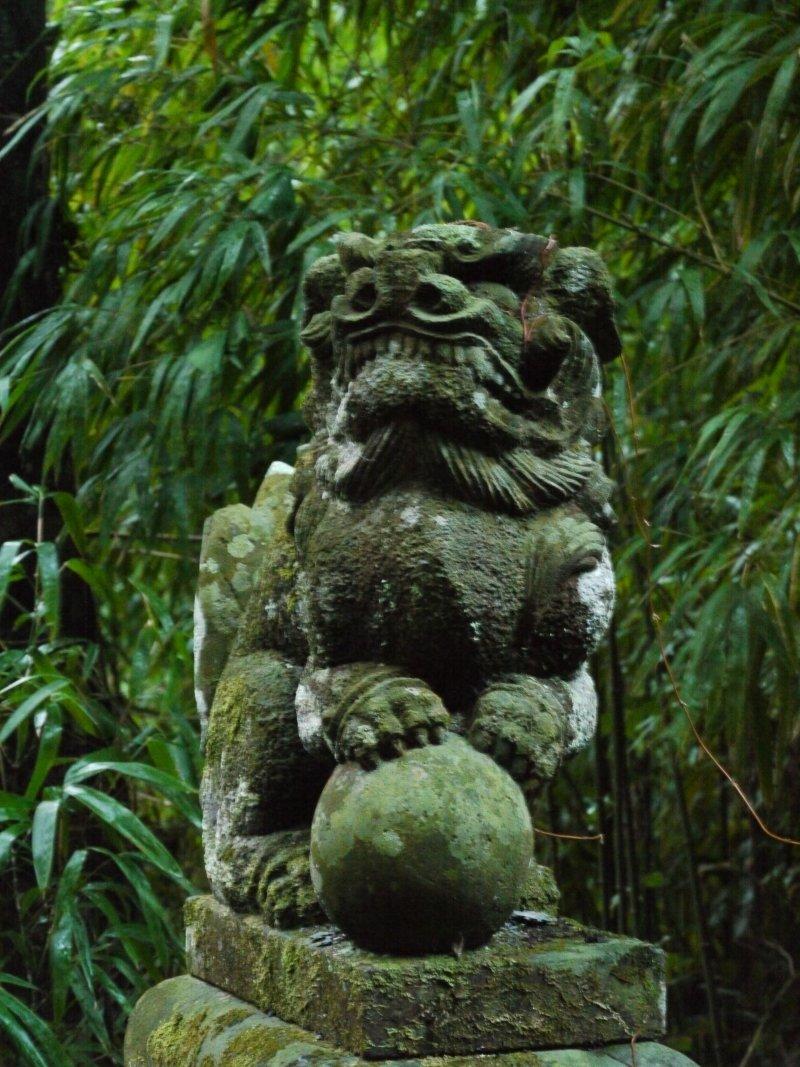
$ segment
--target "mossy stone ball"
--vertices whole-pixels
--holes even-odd
[[[368,771],[351,762],[337,767],[319,799],[311,830],[311,871],[315,890],[329,918],[362,947],[381,952],[422,954],[478,947],[488,941],[518,905],[532,856],[533,836],[529,812],[520,788],[502,768],[457,736],[449,735],[442,744],[411,750]]]

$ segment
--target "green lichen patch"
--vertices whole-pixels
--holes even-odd
[[[229,505],[213,513],[205,523],[200,559],[195,612],[195,682],[200,713],[204,717],[210,708],[217,683],[237,633],[243,612],[254,587],[266,549],[275,530],[284,522],[291,505],[292,468],[273,464],[264,479],[252,508],[239,504]]]
[[[171,1063],[190,1063],[197,1059],[206,1033],[204,1014],[198,1013],[193,1016],[190,1025],[183,1012],[178,1011],[153,1031],[147,1042],[147,1053],[154,1065],[167,1067]]]

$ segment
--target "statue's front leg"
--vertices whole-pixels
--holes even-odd
[[[544,679],[518,674],[507,675],[492,682],[476,700],[467,737],[475,748],[491,756],[512,775],[529,795],[536,795],[543,785],[552,778],[565,758],[582,747],[593,734],[596,722],[596,697],[593,683],[584,665],[571,679],[552,678]]]
[[[298,687],[297,705],[299,730],[304,742],[312,751],[324,744],[339,763],[354,760],[369,768],[376,766],[381,760],[398,756],[407,749],[441,742],[451,719],[440,698],[425,682],[404,673],[401,669],[378,663],[363,662],[307,671]]]

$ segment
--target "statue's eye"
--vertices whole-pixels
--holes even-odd
[[[351,309],[357,312],[366,312],[374,306],[377,298],[377,293],[375,284],[374,271],[368,268],[362,268],[350,274],[346,280],[345,293]]]
[[[423,282],[417,287],[414,297],[414,302],[417,306],[426,310],[433,311],[440,310],[444,303],[442,289],[431,283]]]
[[[372,282],[365,282],[357,288],[355,292],[351,295],[350,301],[353,308],[360,311],[366,311],[373,307],[377,298],[377,292],[375,286]]]

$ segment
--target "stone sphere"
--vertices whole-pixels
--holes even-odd
[[[359,945],[376,951],[417,954],[476,947],[486,942],[518,905],[532,856],[533,836],[529,812],[520,788],[502,768],[458,737],[449,735],[442,744],[413,749],[368,771],[351,762],[337,767],[319,799],[311,830],[311,874],[318,897],[329,918]]]

